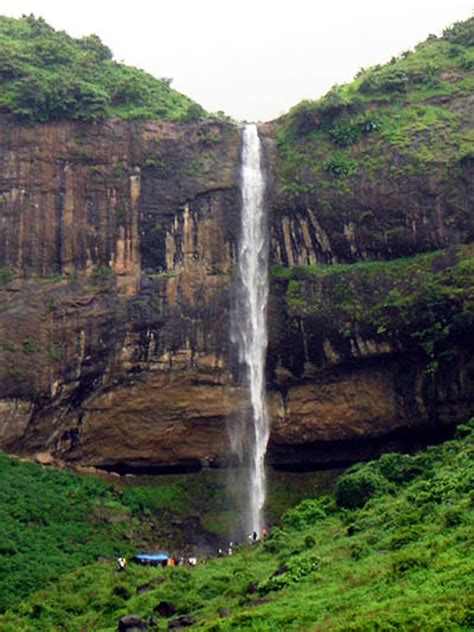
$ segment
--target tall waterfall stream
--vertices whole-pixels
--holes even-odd
[[[262,148],[256,124],[247,124],[243,131],[241,171],[241,191],[242,203],[240,236],[238,250],[238,280],[235,294],[232,324],[232,341],[236,344],[248,395],[249,413],[233,425],[230,431],[232,448],[238,456],[241,473],[239,481],[241,495],[242,525],[247,531],[260,533],[264,525],[263,511],[266,493],[264,460],[269,437],[270,423],[265,394],[265,363],[267,344],[267,331],[266,316],[268,293],[268,241],[266,216],[264,204],[265,180],[262,165]]]

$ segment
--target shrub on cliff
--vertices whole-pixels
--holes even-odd
[[[474,18],[470,18],[469,20],[463,21],[459,21],[443,31],[443,37],[450,42],[460,45],[467,46],[474,46]]]
[[[103,119],[106,115],[109,98],[106,92],[96,85],[72,78],[67,75],[58,75],[54,77],[45,77],[39,73],[34,73],[17,81],[11,92],[10,98],[11,110],[13,114],[23,121],[32,122],[42,122],[66,118],[75,120],[92,121]]]
[[[378,468],[383,476],[385,476],[390,482],[399,483],[404,483],[409,481],[426,470],[420,460],[405,454],[393,453],[389,453],[381,456],[378,462]]]
[[[200,106],[171,88],[169,79],[157,79],[141,70],[112,61],[112,53],[95,34],[75,40],[64,32],[56,31],[41,18],[31,15],[16,19],[0,17],[0,80],[1,86],[0,111],[12,114],[22,122],[41,122],[68,119],[92,122],[111,116],[126,118],[162,118],[188,121],[205,116],[205,112]]]
[[[317,101],[304,100],[291,109],[288,115],[288,121],[291,129],[296,136],[304,135],[320,127],[326,127],[330,125],[337,116],[349,110],[354,110],[356,106],[355,102],[349,100],[337,85],[336,85],[322,98]]]

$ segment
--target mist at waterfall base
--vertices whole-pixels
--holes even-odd
[[[231,340],[237,350],[240,378],[247,392],[248,408],[239,415],[230,420],[228,424],[232,452],[238,465],[229,471],[229,489],[237,508],[240,519],[240,532],[260,534],[264,526],[264,508],[266,492],[265,457],[269,437],[270,423],[265,394],[265,363],[267,344],[266,312],[268,295],[268,233],[264,202],[265,180],[262,164],[262,148],[256,124],[248,124],[243,128],[241,170],[241,222],[238,249],[238,273],[234,286],[231,327]]]

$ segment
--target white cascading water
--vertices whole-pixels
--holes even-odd
[[[266,216],[264,206],[265,181],[262,166],[262,151],[257,126],[253,124],[246,124],[243,131],[241,174],[241,191],[242,199],[241,228],[238,255],[239,278],[233,313],[232,338],[237,345],[240,363],[244,370],[250,405],[250,413],[247,419],[242,419],[231,431],[232,445],[240,460],[240,467],[246,469],[244,479],[249,489],[244,490],[243,525],[247,532],[256,532],[260,535],[264,522],[263,511],[266,493],[264,460],[268,442],[270,425],[265,393],[265,362],[267,346],[267,336],[266,313],[268,293],[268,245]]]

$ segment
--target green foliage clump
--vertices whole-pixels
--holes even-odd
[[[74,39],[64,32],[55,30],[42,19],[29,14],[19,19],[0,17],[0,80],[2,89],[0,99],[0,111],[13,114],[19,121],[30,123],[69,119],[88,122],[100,121],[106,117],[133,118],[164,118],[173,120],[194,121],[207,115],[202,107],[170,88],[170,79],[157,79],[141,70],[113,61],[110,49],[95,35]]]
[[[105,118],[109,101],[107,93],[99,87],[87,82],[75,79],[67,74],[51,77],[45,72],[37,72],[16,81],[9,95],[9,101],[5,105],[11,109],[15,116],[21,120],[29,122],[37,121],[41,122],[66,118],[91,122]]]
[[[324,519],[329,515],[334,508],[328,498],[324,497],[322,498],[309,498],[302,501],[297,507],[286,512],[282,520],[283,527],[298,528],[315,525],[317,521]]]
[[[349,146],[358,142],[366,135],[372,133],[377,130],[379,123],[374,117],[367,114],[363,116],[343,118],[338,119],[328,132],[331,139],[335,144],[341,147]]]
[[[261,594],[266,594],[270,592],[280,590],[298,582],[318,569],[320,562],[319,556],[306,553],[290,558],[287,564],[276,571],[268,578],[259,584],[258,589]]]
[[[370,94],[381,93],[406,93],[409,81],[409,77],[406,71],[402,70],[386,68],[380,68],[368,73],[362,80],[359,88],[362,93]]]
[[[36,353],[40,351],[41,349],[40,345],[34,340],[28,337],[28,338],[23,339],[23,348],[26,353]]]
[[[353,108],[353,105],[338,86],[334,86],[324,97],[317,101],[305,100],[300,103],[290,110],[288,117],[290,123],[291,129],[296,136],[304,135],[319,127],[329,126],[339,115]]]
[[[416,476],[421,474],[424,470],[423,465],[408,455],[396,453],[389,453],[381,456],[378,462],[378,467],[381,473],[389,482],[402,484],[409,481]]]
[[[469,20],[457,22],[443,31],[443,38],[454,44],[465,46],[474,46],[474,18],[470,18]]]
[[[349,175],[354,172],[357,168],[357,163],[340,154],[336,154],[324,162],[323,165],[324,170],[333,176],[337,178],[342,178]]]
[[[386,491],[388,487],[386,479],[377,472],[364,469],[354,469],[341,477],[338,481],[336,489],[336,501],[339,506],[351,509],[363,507],[370,498],[379,492]]]

